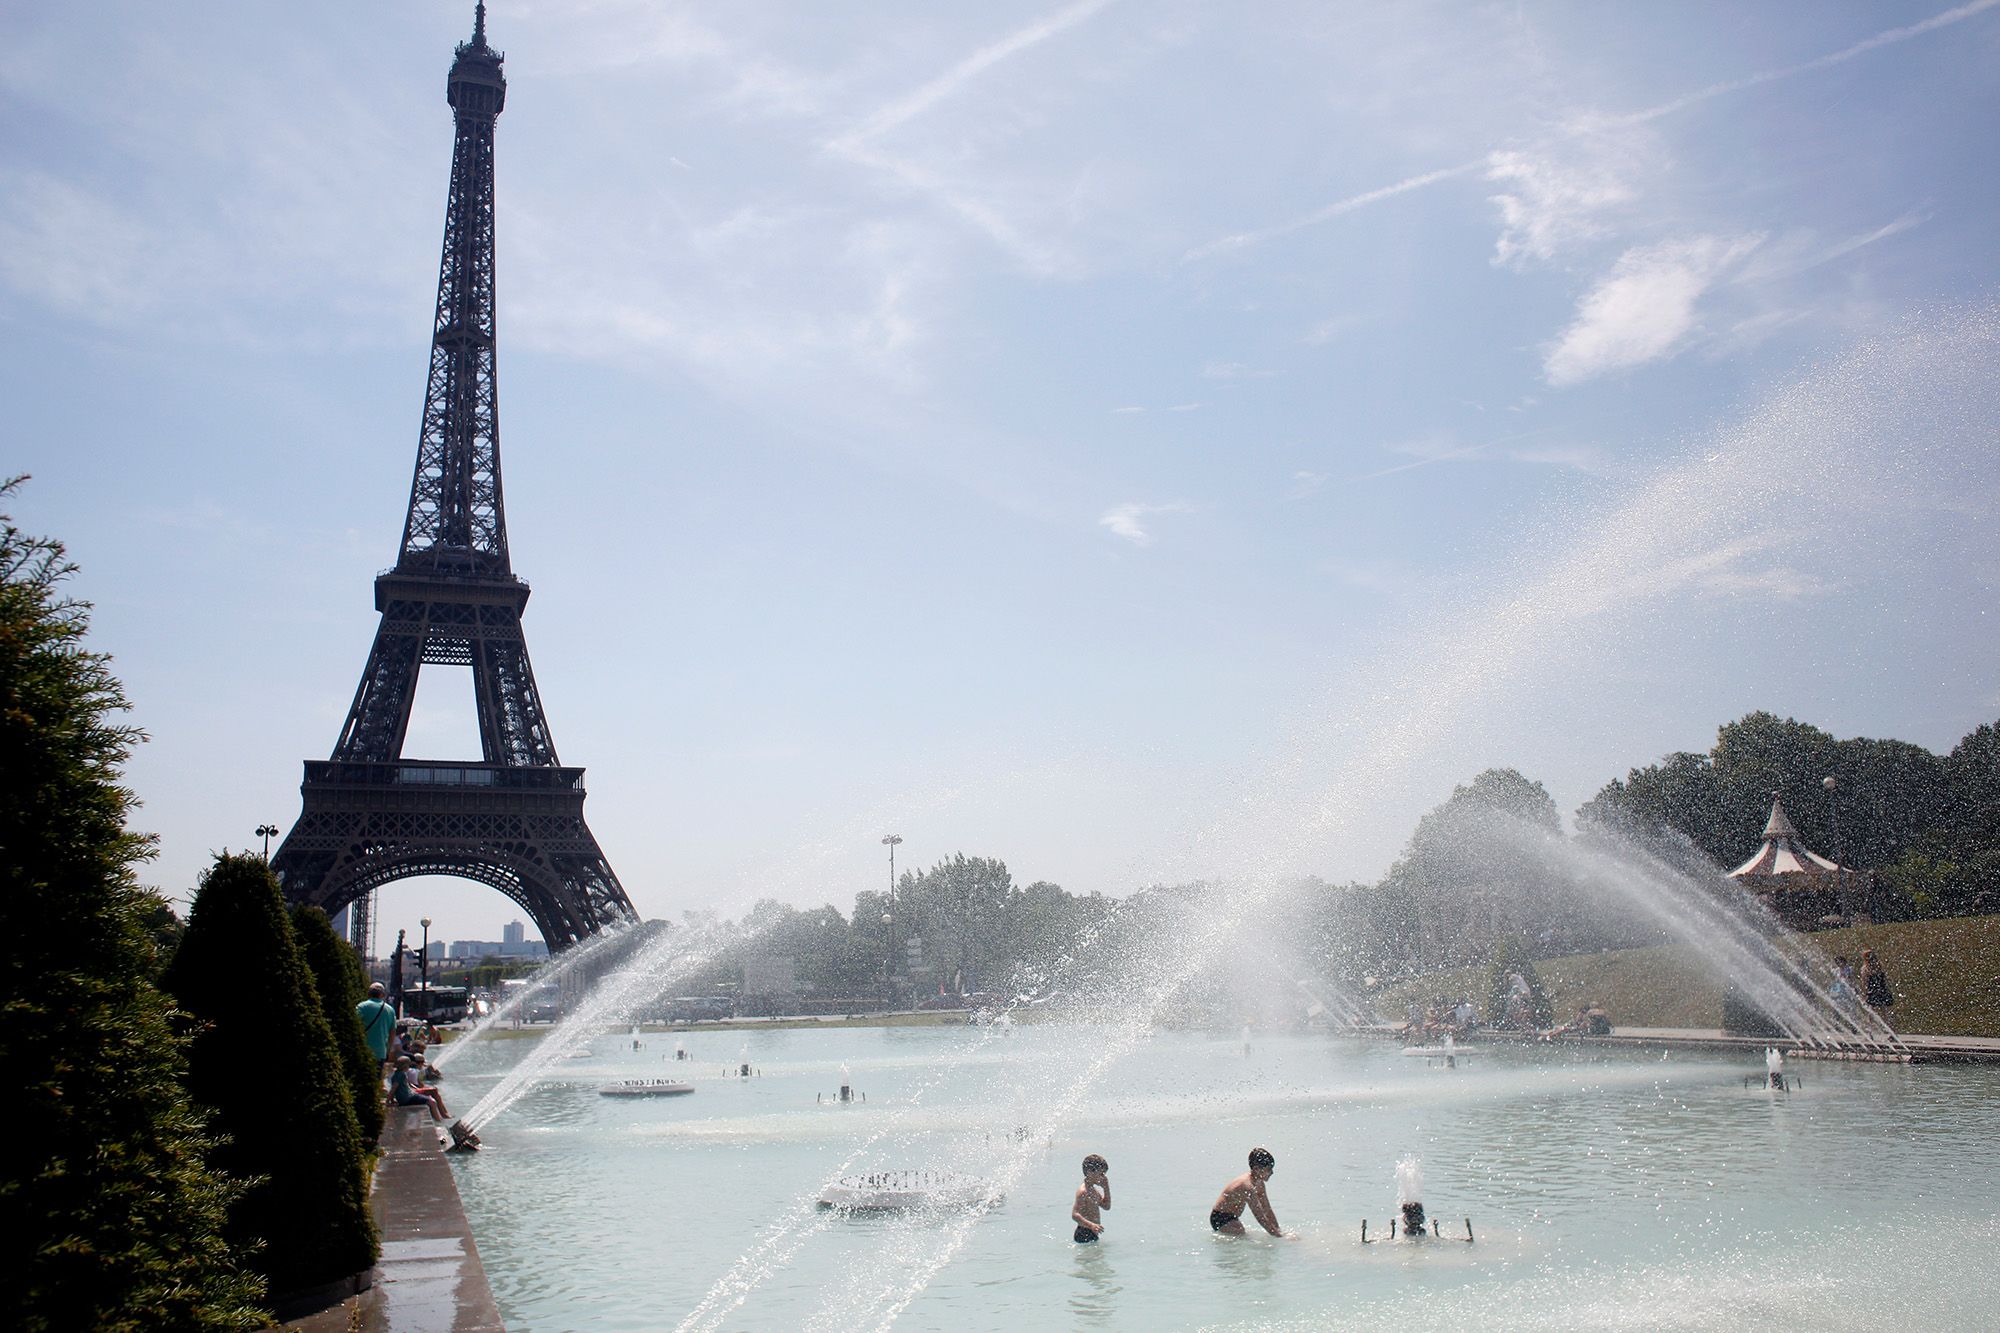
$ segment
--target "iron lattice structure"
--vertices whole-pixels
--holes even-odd
[[[418,875],[452,875],[492,886],[522,906],[553,951],[637,915],[585,822],[583,769],[560,765],[531,667],[521,621],[530,588],[510,568],[502,495],[496,363],[494,132],[506,95],[501,54],[486,43],[484,3],[477,6],[473,38],[457,47],[447,86],[455,136],[426,399],[406,521],[396,565],[376,578],[375,601],[381,620],[353,702],[330,760],[305,762],[302,814],[273,860],[288,900],[335,912],[391,881]],[[402,759],[420,670],[427,664],[471,668],[483,759],[476,764]]]

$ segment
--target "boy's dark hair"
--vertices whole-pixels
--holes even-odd
[[[1084,1158],[1082,1164],[1082,1170],[1086,1175],[1094,1171],[1108,1172],[1108,1163],[1104,1157],[1092,1153]]]
[[[1275,1168],[1275,1156],[1265,1148],[1257,1147],[1250,1151],[1248,1161],[1251,1169],[1268,1168]]]

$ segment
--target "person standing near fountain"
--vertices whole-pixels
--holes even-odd
[[[1862,962],[1858,980],[1863,1000],[1870,1009],[1874,1010],[1885,1026],[1889,1024],[1888,1010],[1894,1005],[1895,999],[1887,974],[1882,968],[1873,949],[1869,948],[1862,951]]]
[[[369,985],[368,998],[358,1004],[355,1010],[368,1046],[378,1062],[386,1062],[389,1057],[389,1041],[395,1025],[395,1008],[385,1001],[385,987],[380,982]]]
[[[1103,1230],[1100,1210],[1111,1207],[1111,1193],[1108,1181],[1108,1162],[1100,1155],[1092,1154],[1085,1157],[1082,1163],[1083,1183],[1077,1190],[1072,1210],[1072,1218],[1076,1225],[1074,1241],[1079,1244],[1096,1243]]]
[[[1259,1223],[1274,1237],[1284,1236],[1266,1192],[1266,1183],[1275,1172],[1275,1157],[1266,1149],[1258,1146],[1250,1151],[1248,1159],[1249,1170],[1229,1182],[1218,1197],[1209,1214],[1209,1223],[1213,1231],[1234,1236],[1247,1234],[1239,1218],[1246,1205]]]

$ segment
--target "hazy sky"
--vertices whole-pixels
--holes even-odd
[[[841,905],[886,879],[880,835],[901,832],[905,865],[966,851],[1083,892],[1257,869],[1374,878],[1423,812],[1484,766],[1517,765],[1572,809],[1605,782],[1755,708],[1941,748],[2000,712],[1995,404],[2000,7],[1892,3],[685,5],[643,0],[499,0],[488,22],[511,83],[498,141],[502,417],[508,518],[532,655],[563,761],[588,766],[590,823],[643,915],[744,907],[761,895]],[[183,895],[209,853],[297,816],[300,761],[330,751],[374,631],[371,577],[395,558],[416,438],[451,140],[443,80],[471,3],[209,4],[9,5],[0,15],[0,470],[33,472],[15,520],[66,539],[150,741],[130,770],[162,852],[148,879]],[[426,880],[384,890],[384,923],[489,939],[522,912],[490,889]],[[429,668],[409,753],[476,755],[468,679]]]

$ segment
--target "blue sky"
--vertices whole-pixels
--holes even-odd
[[[511,82],[499,137],[502,436],[514,566],[536,589],[525,623],[561,756],[589,768],[591,824],[645,916],[778,898],[841,904],[883,880],[882,832],[918,866],[962,849],[1081,892],[1259,870],[1374,878],[1420,814],[1483,766],[1518,765],[1571,809],[1604,782],[1756,707],[1941,748],[1997,714],[1993,452],[2000,6],[1915,4],[704,6],[500,1],[489,18]],[[150,742],[130,770],[162,852],[150,879],[183,893],[209,852],[296,816],[299,762],[331,748],[374,629],[370,578],[394,559],[415,441],[451,141],[443,78],[470,4],[276,6],[13,6],[0,17],[0,469],[34,473],[15,519],[68,540]],[[390,928],[429,912],[446,938],[493,938],[519,911],[488,889],[427,880],[384,891]],[[468,682],[431,670],[409,752],[456,758],[476,752]]]

